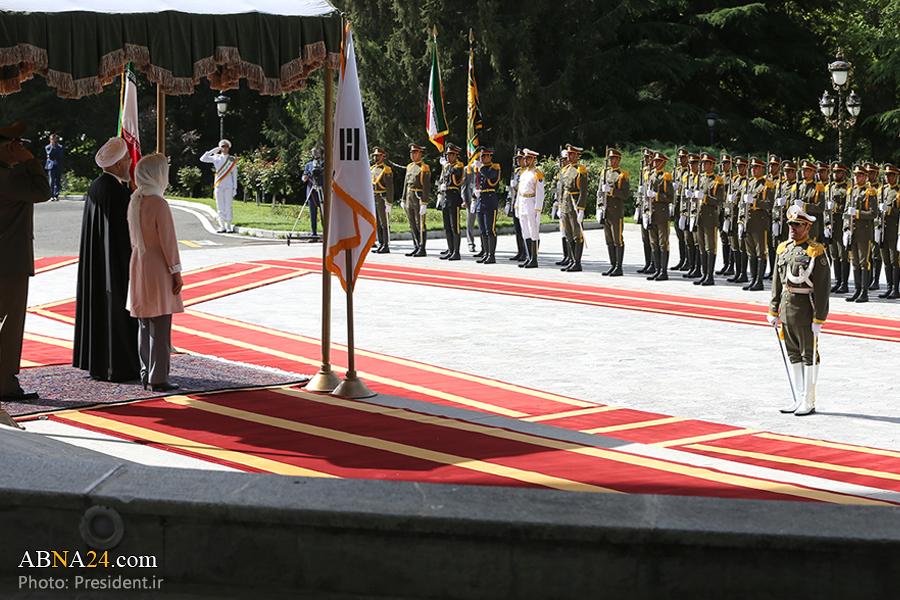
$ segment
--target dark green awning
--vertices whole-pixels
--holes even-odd
[[[150,2],[143,0],[125,2],[132,8],[116,7],[116,14],[103,9],[113,3],[94,0],[69,0],[69,7],[58,6],[58,12],[26,12],[13,0],[0,0],[0,94],[18,92],[22,83],[37,74],[43,76],[62,98],[76,98],[96,93],[120,76],[129,61],[167,94],[190,94],[203,76],[208,78],[213,89],[222,90],[238,88],[240,78],[247,78],[249,87],[263,94],[282,94],[304,87],[307,76],[322,65],[335,68],[340,65],[341,14],[325,0],[269,1],[266,12],[259,12],[238,0]],[[272,14],[272,6],[281,4],[285,14]],[[184,11],[166,9],[180,2]],[[217,14],[197,14],[214,8]],[[148,12],[135,12],[146,5]]]

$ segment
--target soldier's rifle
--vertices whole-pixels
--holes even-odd
[[[828,181],[826,189],[825,208],[823,216],[823,238],[830,240],[833,238],[834,204],[834,185],[833,172],[830,168],[827,177]]]
[[[736,174],[736,167],[732,161],[732,170],[728,172],[728,184],[726,190],[726,201],[724,207],[724,215],[723,228],[726,234],[730,232],[733,224],[734,212],[734,181]],[[720,172],[722,172],[724,177],[724,168],[720,163]]]
[[[446,179],[448,171],[447,166],[448,166],[446,146],[443,151],[440,162],[441,166],[441,174],[437,183],[438,191],[437,196],[436,209],[441,210],[446,200]]]
[[[854,181],[848,193],[842,225],[844,246],[848,249],[852,242],[855,231],[855,218],[851,213],[851,208],[858,209],[859,200],[858,195],[859,190],[864,188],[860,188]]]
[[[517,160],[517,156],[514,155],[512,159],[511,175],[509,184],[507,187],[507,216],[512,216],[515,211],[514,207],[516,198],[515,197],[518,184],[518,179],[519,175],[517,171],[518,167]]]
[[[605,214],[607,207],[607,201],[608,193],[602,189],[608,185],[609,157],[609,146],[607,145],[605,149],[604,164],[602,181],[598,187],[597,200],[598,200],[597,209],[597,221],[602,224],[605,218]]]

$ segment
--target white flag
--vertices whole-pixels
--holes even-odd
[[[346,28],[345,47],[342,56],[341,73],[336,103],[333,152],[334,172],[332,202],[328,228],[328,247],[325,261],[326,267],[339,278],[345,291],[347,291],[347,253],[350,252],[353,288],[356,283],[360,269],[375,240],[376,225],[374,196],[371,178],[366,133],[352,36],[349,23]]]

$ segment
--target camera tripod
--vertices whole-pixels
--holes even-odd
[[[323,219],[323,229],[324,227],[324,215],[322,203],[323,196],[322,191],[322,187],[318,184],[315,175],[311,178],[312,186],[312,190],[303,206],[301,208],[296,219],[291,231],[288,234],[286,238],[287,245],[290,246],[292,239],[301,239],[301,235],[295,235],[295,232],[301,218],[302,218],[303,212],[313,196],[318,199],[320,212],[322,212]],[[310,240],[318,238],[320,236],[310,236]]]

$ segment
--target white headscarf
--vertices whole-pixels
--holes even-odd
[[[153,195],[162,196],[168,184],[169,164],[164,154],[152,154],[141,159],[135,168],[134,176],[137,189],[132,193],[128,211],[128,220],[130,224],[131,239],[133,246],[137,249],[138,257],[142,256],[146,249],[142,233],[140,218],[140,211],[143,197]]]

